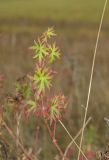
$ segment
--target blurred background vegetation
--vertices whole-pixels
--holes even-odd
[[[32,71],[33,66],[32,55],[29,47],[33,44],[33,40],[37,38],[38,35],[44,31],[49,27],[53,26],[57,33],[57,38],[58,44],[61,49],[63,53],[62,60],[57,63],[55,67],[56,67],[59,73],[55,81],[55,90],[62,90],[69,99],[68,111],[65,115],[65,123],[74,136],[80,127],[83,120],[84,110],[81,106],[86,104],[87,93],[94,49],[99,24],[104,3],[105,0],[45,0],[0,0],[0,73],[3,73],[5,76],[5,83],[4,87],[0,90],[1,96],[1,100],[9,93],[13,90],[16,79]],[[101,145],[105,143],[109,138],[109,130],[103,117],[109,118],[109,49],[109,4],[108,4],[105,15],[100,38],[98,51],[94,73],[94,76],[88,115],[92,117],[92,121],[91,124],[96,131],[97,138],[94,138],[94,143]],[[49,156],[47,150],[47,145],[51,145],[51,141],[47,144],[45,131],[42,128],[42,142],[44,142],[39,144],[45,151],[45,156],[43,153],[44,160],[48,157],[51,159],[53,158],[50,157],[53,153],[51,146],[51,153]],[[61,142],[61,145],[67,143],[68,139],[64,135]],[[30,133],[24,133],[27,138],[32,132],[34,127],[30,126]],[[58,130],[59,134],[63,132],[59,126]],[[27,143],[31,146],[32,141]]]

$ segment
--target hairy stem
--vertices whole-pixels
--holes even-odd
[[[54,135],[53,137],[53,134],[48,124],[47,120],[44,119],[45,124],[49,133],[50,137],[51,138],[54,145],[57,149],[58,150],[61,157],[65,156],[64,155],[63,151],[61,149],[58,144],[56,139]]]

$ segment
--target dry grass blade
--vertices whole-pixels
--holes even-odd
[[[84,153],[83,152],[75,141],[75,140],[69,132],[65,126],[60,119],[59,121],[61,125],[67,133],[69,137],[70,137],[72,141],[80,151],[82,155],[83,155],[86,160],[88,160]]]
[[[99,27],[97,37],[95,46],[93,59],[91,72],[89,86],[87,100],[86,105],[84,118],[83,123],[82,131],[81,136],[80,143],[79,147],[80,145],[79,149],[80,147],[78,154],[78,160],[79,160],[80,156],[80,154],[82,146],[83,137],[84,133],[84,130],[85,126],[84,128],[86,121],[87,115],[89,104],[91,90],[92,86],[92,82],[94,70],[96,57],[98,46],[99,39],[102,26],[103,22],[104,15],[106,8],[107,4],[107,0],[105,0],[105,3],[103,9],[101,18]]]
[[[71,141],[66,148],[64,155],[62,160],[66,160],[65,159],[67,156],[68,151],[74,142],[74,141]],[[82,128],[81,128],[74,138],[74,140],[76,140],[80,135],[82,131]],[[86,127],[92,118],[90,116],[85,125],[85,127]]]

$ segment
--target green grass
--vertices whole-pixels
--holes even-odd
[[[90,23],[98,23],[100,19],[103,6],[104,2],[104,0],[0,0],[0,19],[17,19],[19,18],[41,20],[51,20],[58,21],[62,20],[67,22],[68,21],[73,22],[77,21],[76,22]],[[108,23],[108,19],[109,7],[107,7],[107,11],[108,13],[105,14],[105,23]]]

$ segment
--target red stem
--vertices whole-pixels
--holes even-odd
[[[4,126],[13,139],[16,139],[16,136],[13,132],[8,126],[6,123],[7,122],[2,123],[4,124]],[[20,142],[19,140],[18,142],[19,146],[27,158],[28,160],[32,160],[32,159],[28,154],[23,146]]]
[[[54,145],[57,149],[59,152],[61,157],[65,156],[64,155],[63,151],[61,149],[58,144],[56,139],[54,135],[53,137],[53,134],[46,120],[44,119],[45,124],[48,130],[50,137],[51,138]]]

